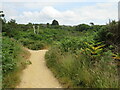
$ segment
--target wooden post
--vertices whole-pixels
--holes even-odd
[[[34,34],[36,34],[35,26],[33,26]]]

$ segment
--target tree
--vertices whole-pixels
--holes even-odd
[[[4,17],[5,15],[4,16],[3,11],[0,11],[0,17]]]
[[[5,15],[3,14],[3,11],[0,11],[0,34],[2,29],[2,26],[4,26],[6,22],[6,21],[4,17]],[[2,18],[3,17],[3,18]],[[4,18],[4,19],[3,19]]]
[[[18,33],[20,29],[18,25],[14,19],[9,20],[11,21],[7,21],[9,22],[4,24],[6,25],[3,24],[2,28],[2,32],[6,33],[4,34],[10,37],[14,37],[15,35],[18,36],[20,35]]]
[[[86,24],[81,24],[79,25],[78,25],[74,28],[78,31],[82,31],[90,29],[90,26]]]
[[[95,24],[92,22],[90,22],[90,25],[93,26]]]
[[[98,32],[97,37],[98,40],[103,41],[107,44],[105,45],[113,45],[115,49],[114,48],[114,52],[119,52],[120,54],[120,29],[119,31],[120,23],[119,25],[120,21],[116,22],[114,19],[113,21],[109,21],[109,24],[108,24],[100,29]]]
[[[47,25],[48,29],[50,25],[48,22]]]
[[[12,19],[9,21],[8,20],[8,24],[16,24],[16,20]]]
[[[52,23],[52,25],[59,25],[58,21],[57,20],[53,20]]]

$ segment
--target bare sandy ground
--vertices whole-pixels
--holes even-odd
[[[29,50],[31,54],[30,61],[33,63],[29,65],[28,66],[25,70],[24,70],[22,75],[21,78],[21,82],[19,86],[16,87],[19,88],[61,88],[61,86],[51,72],[47,67],[46,64],[44,57],[47,50],[39,50],[37,51]]]

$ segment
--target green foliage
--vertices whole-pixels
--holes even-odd
[[[95,39],[100,40],[98,41],[103,41],[107,39],[108,37],[107,36],[108,30],[107,32],[107,27],[105,26],[101,28],[97,33],[97,35]]]
[[[81,24],[77,26],[76,26],[75,30],[80,31],[84,31],[85,29],[85,31],[91,28],[90,27],[90,26],[86,24]]]
[[[36,50],[43,49],[49,49],[45,57],[47,62],[47,66],[52,70],[54,74],[59,80],[61,84],[65,87],[74,87],[93,88],[117,88],[119,87],[118,82],[118,77],[117,66],[115,60],[119,58],[119,53],[114,49],[119,49],[119,43],[120,42],[116,43],[117,39],[119,40],[119,36],[116,32],[118,24],[117,22],[112,22],[111,24],[107,25],[92,25],[90,26],[86,24],[81,24],[77,26],[60,26],[56,20],[52,25],[47,24],[35,24],[35,26],[39,25],[40,29],[38,30],[39,34],[34,34],[34,31],[32,27],[32,23],[27,24],[27,25],[22,24],[18,24],[14,21],[16,20],[12,20],[7,23],[5,22],[3,25],[3,36],[10,36],[8,37],[3,39],[3,71],[5,78],[3,79],[4,83],[4,87],[13,87],[15,86],[17,76],[10,78],[8,78],[15,74],[17,69],[19,69],[19,66],[25,66],[30,64],[32,63],[28,61],[24,62],[19,60],[22,60],[19,53],[21,49],[21,47],[16,43],[20,43],[24,46],[30,49]],[[6,85],[8,79],[9,83],[7,84]],[[13,40],[10,39],[12,36]],[[13,83],[10,84],[11,80]],[[10,85],[13,84],[13,86]],[[22,64],[19,63],[21,62]]]
[[[112,53],[111,51],[105,52],[103,52],[104,51],[100,49],[104,46],[97,43],[93,43],[98,46],[96,48],[94,47],[94,49],[92,47],[95,45],[90,44],[86,43],[88,44],[81,45],[81,48],[83,48],[83,50],[86,50],[87,53],[89,53],[89,54],[83,53],[85,52],[80,50],[82,49],[80,49],[75,45],[74,46],[70,47],[71,45],[71,43],[67,44],[64,42],[66,44],[64,45],[63,44],[59,44],[56,46],[52,48],[47,52],[46,56],[47,66],[52,70],[55,75],[63,85],[65,87],[78,87],[95,88],[110,88],[108,87],[114,88],[118,88],[118,78],[117,67],[115,63],[112,58]],[[91,52],[87,51],[86,48],[87,47],[88,47],[92,50],[95,50],[94,52],[98,54],[100,54],[100,56],[98,55],[94,56],[92,55],[91,57],[91,53],[93,53],[93,51]],[[64,47],[67,47],[65,45],[66,45],[68,45],[69,50]],[[102,53],[98,52],[96,52],[100,50]],[[72,49],[73,47],[75,48],[76,46],[76,49]],[[75,43],[73,44],[77,44],[77,42]],[[94,62],[92,61],[94,58]],[[65,49],[64,51],[62,50]],[[73,42],[72,40],[71,42]],[[65,51],[67,50],[67,52]]]
[[[2,32],[4,32],[6,36],[12,37],[16,37],[16,40],[19,36],[20,38],[19,31],[21,30],[21,26],[20,28],[15,21],[16,20],[10,20],[8,23],[4,23],[2,26]]]
[[[90,55],[99,56],[100,56],[103,51],[103,47],[106,45],[100,45],[101,43],[102,42],[90,41],[90,43],[85,42],[85,43],[87,46],[88,47],[84,49],[87,53],[88,51]]]
[[[115,63],[115,62],[112,57],[112,52],[104,47],[106,47],[106,45],[104,43],[99,41],[93,40],[96,35],[97,34],[93,32],[95,31],[86,31],[88,32],[83,32],[84,35],[79,37],[68,37],[63,39],[59,42],[54,45],[54,47],[49,50],[46,55],[47,66],[52,70],[55,75],[63,85],[65,87],[77,87],[96,88],[117,88],[119,87],[118,82],[119,79],[118,78],[117,66]],[[86,35],[87,37],[84,36]]]
[[[47,47],[45,43],[45,42],[40,41],[36,40],[28,39],[29,38],[23,39],[25,38],[21,39],[18,41],[22,43],[20,44],[22,44],[28,48],[33,50],[37,50],[44,49]]]
[[[19,77],[21,70],[25,68],[26,66],[25,61],[26,63],[25,59],[25,55],[24,54],[28,55],[28,53],[22,49],[22,47],[13,39],[11,39],[7,37],[3,37],[2,52],[2,73],[3,75],[2,80],[3,78],[2,83],[2,87],[5,88],[14,88],[20,81]]]
[[[42,28],[40,25],[40,28],[38,32],[39,32],[38,34],[34,34],[34,30],[32,28],[32,24],[25,25],[19,24],[21,25],[16,24],[14,20],[11,20],[11,22],[10,20],[8,24],[7,22],[4,26],[3,24],[3,36],[8,36],[13,38],[17,40],[21,43],[26,47],[30,49],[38,50],[39,49],[43,49],[47,48],[53,44],[53,43],[61,40],[67,36],[67,37],[70,36],[75,36],[75,37],[81,34],[79,33],[81,32],[75,32],[66,30],[56,29],[54,28],[56,27],[57,28],[57,26],[56,26],[53,28],[49,29],[51,28]],[[67,27],[66,28],[67,30]]]
[[[96,39],[100,41],[104,41],[107,45],[112,45],[116,48],[114,48],[114,52],[120,52],[120,47],[119,49],[120,41],[120,30],[118,29],[120,24],[119,25],[120,21],[117,22],[113,20],[112,22],[108,22],[110,23],[100,29],[97,34]]]

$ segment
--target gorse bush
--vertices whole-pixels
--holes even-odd
[[[120,52],[120,47],[119,49],[120,43],[120,32],[119,34],[120,30],[119,29],[120,21],[116,22],[117,21],[113,21],[111,22],[105,26],[100,29],[97,33],[96,39],[99,41],[104,41],[105,43],[105,44],[109,45],[113,45],[114,47],[114,52]]]

